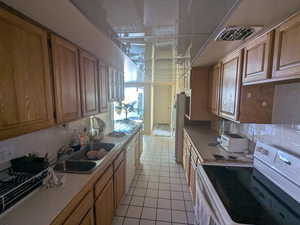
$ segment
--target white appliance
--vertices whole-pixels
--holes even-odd
[[[185,109],[186,95],[183,93],[179,93],[181,94],[177,94],[176,103],[176,122],[175,141],[175,156],[177,164],[182,162],[183,142],[183,134],[185,115]]]
[[[208,165],[199,165],[197,169],[196,192],[196,203],[195,205],[196,225],[243,225],[247,224],[262,225],[300,225],[300,157],[285,152],[275,147],[257,142],[253,167],[236,167],[221,165],[216,166]]]
[[[226,151],[234,153],[241,153],[247,151],[248,147],[248,139],[237,134],[229,133],[224,133],[226,134],[222,134],[221,137],[220,144]]]

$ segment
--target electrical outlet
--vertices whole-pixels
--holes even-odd
[[[0,147],[0,163],[6,162],[14,158],[14,148],[9,146],[2,146],[4,147]]]

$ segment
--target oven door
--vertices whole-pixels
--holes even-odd
[[[194,212],[195,214],[195,224],[198,225],[222,225],[219,220],[218,220],[214,209],[213,211],[212,205],[213,205],[211,201],[207,192],[208,191],[206,186],[204,182],[201,178],[201,176],[198,171],[197,175],[196,184],[196,196]]]

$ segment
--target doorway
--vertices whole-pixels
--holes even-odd
[[[153,105],[154,109],[153,134],[159,136],[170,136],[171,111],[172,93],[172,86],[168,85],[156,85],[154,88],[154,98]]]

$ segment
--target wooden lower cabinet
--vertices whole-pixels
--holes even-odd
[[[114,213],[114,191],[113,178],[111,178],[106,185],[104,189],[95,202],[95,225],[110,225],[112,222],[113,217]]]
[[[186,159],[185,161],[187,152],[187,146],[186,139],[184,139],[183,148],[183,153],[182,157],[183,161],[183,167],[185,170],[187,166],[186,163]]]
[[[193,201],[195,201],[196,193],[196,185],[197,169],[197,158],[194,158],[193,156],[193,152],[192,154],[190,166],[190,177],[189,175],[190,183],[190,188],[192,196]],[[192,151],[195,151],[195,149],[192,149]]]
[[[126,164],[124,159],[114,173],[114,185],[115,203],[115,207],[116,209],[119,205],[125,193],[126,172]]]
[[[86,215],[85,215],[80,224],[81,225],[92,225],[94,224],[93,221],[92,217],[93,213],[92,208],[91,211],[90,209]]]
[[[185,160],[184,158],[185,162],[185,166],[186,164],[185,169],[185,173],[188,186],[190,183],[190,158],[191,160],[190,155],[190,151],[188,150],[185,155]]]
[[[93,192],[90,190],[86,192],[86,190],[78,194],[62,212],[55,219],[51,224],[52,225],[94,225],[93,202],[94,204],[93,197]]]

